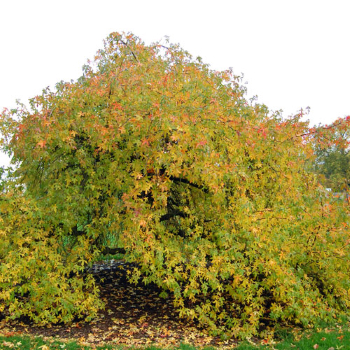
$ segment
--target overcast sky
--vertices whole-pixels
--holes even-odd
[[[195,56],[199,56],[215,70],[222,70],[232,67],[235,74],[244,74],[243,82],[247,82],[248,96],[258,95],[258,102],[266,104],[270,110],[283,110],[284,117],[296,113],[301,108],[312,107],[308,118],[311,124],[328,124],[336,119],[350,114],[350,31],[349,22],[350,0],[312,0],[217,0],[213,1],[181,0],[172,1],[142,0],[55,1],[15,0],[9,1],[1,0],[0,5],[0,109],[14,107],[16,98],[27,104],[28,99],[37,95],[47,86],[53,87],[58,81],[76,79],[81,75],[82,67],[103,45],[102,41],[111,32],[132,32],[148,44],[169,36],[171,42],[178,44]],[[8,163],[7,157],[0,153],[0,166]]]

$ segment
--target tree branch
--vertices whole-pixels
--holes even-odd
[[[180,216],[180,217],[184,218],[188,217],[188,215],[184,213],[179,210],[173,210],[175,211],[171,211],[171,212],[164,215],[160,217],[160,222],[168,220],[176,216]]]
[[[209,190],[206,188],[202,186],[198,185],[195,183],[190,182],[189,180],[177,177],[171,176],[170,175],[169,179],[176,183],[182,183],[187,184],[191,186],[201,190],[205,193],[209,193]]]
[[[122,43],[123,44],[127,47],[128,47],[136,61],[139,62],[138,58],[136,56],[127,43],[122,40],[120,40]]]

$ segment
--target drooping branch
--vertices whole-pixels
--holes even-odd
[[[208,194],[209,193],[208,189],[202,186],[198,185],[195,183],[189,181],[189,180],[173,176],[168,177],[174,182],[178,184],[182,183],[187,184],[198,189],[202,190],[203,192]]]
[[[327,125],[319,127],[320,128],[315,128],[311,129],[306,133],[296,135],[295,137],[299,137],[308,136],[314,134],[315,134],[320,130],[327,130],[335,128],[343,124],[344,122],[344,120],[341,120],[337,123],[335,123],[331,125]],[[347,116],[346,121],[349,121],[350,118],[348,117]]]
[[[160,222],[168,220],[176,216],[180,216],[180,217],[184,218],[188,217],[188,215],[179,210],[175,210],[177,209],[173,210],[172,210],[166,214],[160,217]]]

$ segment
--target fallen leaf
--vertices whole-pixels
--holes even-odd
[[[50,350],[48,346],[47,345],[43,345],[39,347],[39,349],[46,350]]]
[[[17,334],[15,333],[17,332],[8,332],[3,335],[7,338],[10,337],[11,337]]]

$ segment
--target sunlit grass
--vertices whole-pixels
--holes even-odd
[[[263,342],[255,343],[252,341],[242,341],[233,349],[242,350],[264,349],[287,350],[293,349],[298,350],[310,350],[314,349],[323,350],[331,350],[350,349],[350,333],[348,325],[342,325],[338,324],[333,328],[316,329],[302,332],[297,332],[288,328],[278,331],[276,335],[279,339],[263,344]],[[92,346],[85,345],[71,340],[64,342],[54,338],[44,339],[41,337],[33,337],[18,335],[12,335],[8,336],[0,335],[0,349],[41,350],[61,349],[70,350],[103,350],[101,349],[115,350],[130,349],[130,346],[103,344]],[[177,347],[169,346],[168,349],[179,350],[192,350],[201,349],[188,344],[182,344]],[[132,349],[157,350],[162,350],[162,348],[155,346],[146,346],[142,348],[138,346]],[[214,347],[204,347],[203,350],[214,350]],[[216,349],[226,349],[225,344],[223,344]]]

